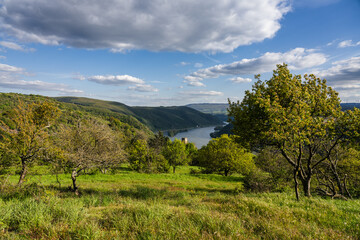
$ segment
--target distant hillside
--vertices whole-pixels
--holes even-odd
[[[202,113],[191,108],[182,106],[178,107],[131,107],[121,103],[94,99],[73,97],[57,97],[55,99],[61,102],[71,103],[81,107],[84,111],[96,112],[100,114],[107,115],[115,114],[119,116],[125,116],[134,118],[154,131],[160,130],[183,129],[216,125],[221,124],[221,121],[215,117],[208,114]]]
[[[197,110],[204,113],[213,114],[227,114],[228,103],[201,103],[199,104],[190,104],[186,105],[186,106]]]
[[[225,122],[228,120],[227,114],[227,110],[228,104],[226,103],[202,103],[198,104],[192,104],[186,105],[186,106],[194,109],[201,112],[205,113],[210,114],[218,118],[220,121]]]
[[[341,106],[343,111],[350,110],[354,109],[352,108],[356,108],[360,109],[360,103],[342,103],[340,104]]]

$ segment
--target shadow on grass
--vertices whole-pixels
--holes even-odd
[[[192,174],[190,175],[196,177],[200,179],[204,179],[217,182],[242,182],[244,178],[243,176],[227,176],[211,174]]]
[[[202,187],[197,187],[190,189],[182,189],[180,188],[175,190],[171,188],[155,188],[141,185],[137,185],[129,189],[105,190],[101,190],[93,188],[79,188],[80,195],[78,197],[69,187],[60,187],[52,185],[50,186],[45,186],[34,183],[25,185],[21,188],[13,186],[9,187],[4,191],[0,192],[0,199],[7,201],[14,199],[40,198],[43,196],[56,196],[60,198],[81,198],[97,202],[98,201],[100,202],[96,204],[90,203],[90,205],[95,205],[100,204],[103,202],[110,202],[115,201],[120,198],[129,198],[139,200],[155,200],[166,199],[181,200],[190,195],[198,195],[202,196],[203,194],[218,193],[230,195],[238,194],[236,189],[218,189]]]

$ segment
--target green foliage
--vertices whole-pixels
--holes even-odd
[[[264,172],[269,174],[268,179],[266,180],[272,191],[283,191],[289,188],[291,183],[293,179],[292,177],[293,171],[291,166],[283,163],[286,161],[279,150],[273,147],[266,147],[257,154],[255,158],[255,163],[258,168]]]
[[[60,114],[59,109],[54,104],[47,102],[26,104],[20,101],[16,107],[8,114],[6,116],[13,125],[8,126],[5,122],[1,122],[1,130],[0,132],[2,141],[0,144],[1,151],[0,151],[4,158],[1,163],[3,164],[20,165],[21,169],[19,185],[21,185],[25,177],[28,170],[29,164],[33,163],[34,161],[44,157],[47,151],[52,147],[49,141],[48,129]]]
[[[157,151],[153,148],[149,147],[146,141],[142,140],[137,140],[133,145],[130,151],[129,158],[130,168],[138,172],[151,173],[161,173],[169,171],[169,164],[162,154]]]
[[[226,176],[236,172],[246,175],[256,168],[253,159],[253,155],[236,143],[234,136],[222,135],[221,137],[212,140],[205,146],[200,149],[198,153],[198,161],[200,166],[204,168],[206,172],[213,173],[218,173],[223,174]]]
[[[168,141],[166,146],[163,151],[163,154],[169,163],[169,165],[173,167],[173,173],[175,173],[176,169],[177,166],[186,165],[190,159],[188,157],[186,149],[186,144],[181,141],[177,139],[173,140],[175,141]]]
[[[277,66],[272,78],[264,82],[260,81],[260,75],[256,76],[258,80],[254,85],[252,91],[246,91],[243,101],[234,103],[229,102],[229,113],[230,121],[234,126],[233,132],[237,135],[240,142],[246,147],[257,150],[267,146],[274,146],[280,151],[284,158],[291,166],[293,171],[296,195],[298,199],[297,180],[301,181],[305,196],[311,196],[311,180],[316,169],[322,162],[326,161],[333,150],[340,142],[347,141],[349,136],[356,137],[359,130],[359,114],[349,111],[345,113],[341,111],[340,100],[336,91],[326,85],[326,80],[322,80],[313,75],[304,75],[303,79],[300,75],[292,75],[285,64]]]
[[[346,181],[347,187],[353,197],[360,197],[360,185],[359,187],[360,179],[360,151],[353,149],[347,149],[347,151],[345,152],[343,157],[339,163],[338,167],[339,169],[339,174],[344,177],[347,176],[346,177],[345,181]]]
[[[186,152],[188,159],[188,163],[191,165],[196,165],[196,162],[195,161],[197,157],[198,150],[195,144],[193,143],[188,143],[185,145],[186,151]]]

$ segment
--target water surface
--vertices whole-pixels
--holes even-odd
[[[188,142],[191,142],[195,144],[197,148],[200,148],[205,145],[211,140],[210,133],[214,132],[214,130],[215,126],[210,126],[212,127],[197,128],[189,130],[186,132],[181,132],[177,134],[173,137],[170,137],[171,140],[177,139],[181,140],[183,138],[188,138]]]

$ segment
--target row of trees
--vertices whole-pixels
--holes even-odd
[[[252,155],[236,143],[234,137],[223,136],[210,142],[207,146],[198,151],[193,143],[186,144],[179,140],[171,141],[160,132],[149,139],[130,130],[129,126],[114,118],[107,119],[107,120],[88,115],[81,112],[60,110],[56,103],[45,102],[26,104],[20,100],[18,105],[13,109],[2,113],[0,135],[1,139],[0,143],[1,165],[2,169],[15,166],[20,168],[19,187],[23,184],[30,167],[34,164],[48,165],[56,172],[68,172],[72,180],[72,190],[78,194],[77,176],[95,169],[103,173],[107,173],[111,169],[117,168],[123,163],[127,161],[132,169],[139,172],[152,173],[160,173],[169,172],[171,167],[174,174],[177,167],[190,163],[201,166],[206,173],[219,173],[227,176],[235,172],[247,173],[255,167]]]

